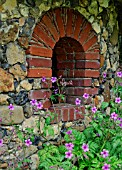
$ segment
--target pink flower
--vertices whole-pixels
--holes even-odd
[[[65,133],[69,135],[72,134],[72,130],[69,130]]]
[[[80,105],[81,104],[81,100],[78,98],[76,98],[75,103],[76,105]]]
[[[73,155],[71,151],[67,151],[66,153],[65,151],[65,158],[71,159],[73,156]]]
[[[68,150],[72,150],[74,146],[72,143],[66,143],[65,145]]]
[[[41,81],[44,82],[46,81],[46,78],[44,77],[42,77]]]
[[[89,150],[89,148],[87,144],[83,143],[82,148],[84,152],[90,151]]]
[[[120,128],[122,128],[122,123],[119,124]]]
[[[3,139],[0,139],[0,147],[3,146]]]
[[[84,93],[83,97],[86,99],[90,98],[89,97],[89,94],[85,93]]]
[[[43,104],[40,102],[38,103],[37,104],[37,109],[42,109],[43,108]]]
[[[102,170],[110,170],[110,165],[105,163],[103,167],[102,166]]]
[[[0,118],[0,122],[2,122],[2,118]]]
[[[11,104],[8,106],[9,110],[14,110],[14,106]]]
[[[53,83],[57,81],[57,78],[55,77],[51,77],[51,82]]]
[[[103,150],[101,153],[102,157],[105,158],[109,156],[109,151],[104,149]]]
[[[116,120],[117,120],[118,114],[117,115],[114,111],[113,114],[112,112],[110,118]]]
[[[97,108],[94,106],[95,107],[91,107],[93,108],[91,109],[93,113],[96,113],[97,112]]]
[[[106,78],[106,74],[107,75],[104,71],[103,76],[103,78]]]
[[[33,99],[30,101],[30,104],[33,106],[37,104],[37,100]]]
[[[32,143],[30,140],[31,139],[27,139],[26,141],[25,139],[25,145],[29,147]]]
[[[122,72],[117,72],[117,77],[121,77],[120,78],[122,77]]]
[[[115,99],[115,103],[121,103],[121,99],[122,98],[118,97]]]

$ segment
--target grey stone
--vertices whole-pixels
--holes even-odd
[[[5,144],[3,144],[0,148],[0,155],[2,155],[6,152],[8,151],[8,146]]]
[[[39,122],[39,117],[37,116],[33,116],[35,117],[31,117],[27,119],[22,123],[22,127],[23,131],[26,131],[26,128],[33,128],[33,131],[36,135],[39,131],[39,128],[37,126],[38,120]]]
[[[24,63],[25,61],[25,53],[24,52],[17,44],[13,43],[9,43],[7,46],[6,56],[9,64],[13,65],[14,64],[19,63],[17,62],[21,63]]]
[[[4,69],[0,68],[0,76],[1,74],[0,79],[0,92],[4,92],[13,91],[14,89],[14,81],[13,76],[6,71]]]
[[[19,30],[19,28],[18,23],[13,23],[13,25],[7,25],[6,27],[6,25],[1,28],[0,31],[0,44],[7,44],[8,43],[16,40],[18,36]]]
[[[26,103],[26,105],[24,107],[24,114],[26,118],[28,118],[32,116],[33,112],[33,107],[29,104],[31,103]]]
[[[8,109],[8,106],[0,106],[0,116],[2,119],[2,120],[1,124],[5,125],[16,124],[22,123],[24,119],[23,108],[20,106],[14,106],[14,110],[12,111],[11,111]],[[10,115],[10,111],[11,112],[12,112],[12,115]]]
[[[38,169],[39,165],[39,158],[37,154],[35,154],[30,157],[32,163],[31,166],[31,170],[35,170]]]
[[[8,104],[8,103],[7,99],[10,98],[8,95],[4,94],[0,94],[0,105],[4,105]]]
[[[24,80],[20,82],[21,87],[28,91],[32,89],[32,84],[29,83],[28,80]]]

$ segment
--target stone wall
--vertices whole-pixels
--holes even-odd
[[[35,98],[39,101],[44,99],[45,95],[48,96],[43,104],[45,108],[49,108],[51,104],[49,99],[50,93],[41,81],[40,77],[44,76],[44,68],[41,69],[41,73],[38,77],[38,72],[28,72],[29,66],[32,70],[36,67],[42,67],[46,65],[51,68],[51,60],[47,62],[47,58],[43,58],[40,63],[39,59],[38,50],[35,51],[36,57],[32,57],[30,48],[31,48],[35,45],[40,48],[41,44],[38,40],[38,37],[33,37],[36,26],[50,9],[64,8],[71,9],[80,14],[91,25],[97,39],[98,46],[94,49],[99,49],[99,57],[96,62],[99,62],[99,67],[95,69],[100,73],[96,78],[91,76],[84,77],[92,81],[90,86],[88,85],[90,81],[86,82],[86,87],[90,87],[92,95],[93,89],[97,89],[97,92],[95,92],[92,99],[97,106],[100,106],[101,101],[109,101],[111,94],[110,88],[114,86],[114,75],[119,65],[118,38],[118,24],[116,10],[113,1],[90,0],[85,0],[74,3],[69,1],[50,1],[43,0],[43,1],[36,0],[34,1],[30,0],[26,1],[8,0],[0,0],[0,6],[1,19],[0,26],[0,96],[0,113],[1,127],[0,138],[4,138],[4,145],[0,149],[0,159],[1,163],[8,162],[12,159],[14,159],[18,154],[20,158],[22,154],[22,149],[13,154],[22,143],[18,144],[18,139],[16,133],[8,144],[8,136],[5,134],[11,134],[11,126],[7,126],[11,123],[11,118],[14,125],[15,124],[19,124],[20,130],[25,131],[26,126],[35,129],[35,136],[37,136],[38,129],[36,129],[36,120],[38,120],[42,129],[44,125],[45,120],[42,116],[40,120],[38,114],[34,113],[32,108],[29,103],[31,99]],[[59,128],[54,124],[55,135],[58,136],[63,124],[61,121],[65,122],[66,121],[80,120],[85,121],[87,126],[90,118],[83,120],[84,116],[79,114],[75,115],[72,106],[67,105],[63,108],[58,106],[56,108],[58,115]],[[45,139],[39,138],[38,143],[39,144],[33,143],[32,147],[26,149],[26,157],[31,156],[32,161],[37,157],[37,165],[38,163],[38,157],[36,153]],[[14,105],[14,109],[12,117],[9,112],[8,107],[10,103]],[[33,162],[31,169],[36,169],[36,166]],[[9,164],[0,164],[1,168],[7,166]],[[109,81],[105,81],[104,75],[106,75]],[[84,128],[81,122],[80,123],[81,131]],[[73,123],[69,123],[66,127],[73,125]],[[42,53],[47,55],[47,50]],[[89,60],[94,60],[93,55]],[[47,43],[53,44],[47,40]],[[93,63],[88,67],[90,69]],[[82,87],[85,84],[83,80]],[[51,77],[51,71],[49,76],[46,77]],[[82,68],[86,70],[86,67]],[[57,121],[51,122],[56,123]]]

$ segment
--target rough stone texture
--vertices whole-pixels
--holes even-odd
[[[31,159],[32,163],[31,168],[31,170],[34,170],[38,169],[39,163],[39,158],[37,154],[33,154],[35,155],[32,155],[30,159]]]
[[[29,104],[31,103],[26,103],[26,105],[24,107],[24,114],[26,118],[28,118],[32,116],[33,112],[33,107]]]
[[[6,56],[7,56],[8,63],[12,65],[18,63],[19,62],[20,63],[24,63],[25,61],[25,53],[24,52],[17,44],[13,43],[9,43],[7,46]]]
[[[4,94],[0,94],[0,105],[7,105],[8,103],[7,98],[8,100],[9,96]]]
[[[11,41],[15,41],[17,38],[18,33],[19,29],[18,24],[14,23],[13,25],[6,26],[1,29],[0,30],[0,44],[6,44],[10,42]]]
[[[29,83],[28,80],[23,80],[23,82],[22,80],[20,84],[21,86],[21,87],[28,91],[32,89],[32,84]]]
[[[13,0],[9,1],[11,0],[6,0],[6,1],[3,5],[3,7],[4,9],[9,11],[11,13],[13,9],[17,6],[17,4],[16,0]]]
[[[14,89],[14,82],[13,84],[14,81],[13,76],[6,71],[4,69],[0,68],[0,76],[1,74],[0,79],[0,92],[7,92],[15,90]]]
[[[37,151],[37,147],[33,145],[28,146],[30,147],[25,148],[25,152],[23,152],[23,149],[18,151],[17,150],[16,156],[18,156],[22,158],[25,157],[26,158],[32,155]]]
[[[2,118],[2,120],[1,124],[6,125],[14,124],[18,124],[22,123],[22,122],[24,119],[23,108],[20,106],[14,106],[14,110],[12,111],[11,111],[8,109],[8,106],[0,106],[0,118]],[[12,112],[12,115],[10,115],[10,111],[11,112]]]
[[[0,155],[4,155],[3,154],[8,151],[8,146],[6,144],[2,144],[4,145],[0,147]]]
[[[32,128],[35,130],[33,131],[36,135],[39,131],[39,130],[37,126],[38,120],[39,122],[39,117],[37,116],[33,117],[31,117],[25,120],[22,125],[22,128],[25,132],[26,128]]]
[[[23,71],[19,64],[17,64],[13,66],[9,69],[10,74],[11,72],[17,80],[22,80],[27,76],[27,72]]]

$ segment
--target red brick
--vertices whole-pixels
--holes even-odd
[[[79,80],[76,79],[74,80],[72,80],[73,85],[72,86],[80,87],[83,86],[91,86],[92,82],[92,79],[77,79]]]
[[[68,96],[67,99],[67,103],[73,104],[74,105],[75,104],[76,96]]]
[[[86,51],[97,42],[97,37],[95,36],[93,37],[86,42],[83,46],[84,51]]]
[[[66,31],[66,35],[67,37],[71,37],[72,33],[73,29],[72,31],[73,27],[72,29],[72,23],[73,13],[72,9],[67,9],[67,18]]]
[[[27,58],[28,66],[30,67],[34,67],[32,66],[37,67],[46,67],[51,68],[52,66],[52,60],[48,59],[40,58]]]
[[[52,87],[52,83],[50,79],[46,79],[46,81],[44,82],[41,81],[41,85],[40,83],[41,88],[51,88]]]
[[[97,70],[85,70],[85,77],[93,77],[98,78],[99,76],[99,71]]]
[[[52,70],[47,68],[29,68],[28,71],[27,77],[34,77],[32,78],[37,77],[38,79],[38,77],[42,78],[40,77],[51,77],[52,75]]]
[[[78,35],[79,37],[80,29],[83,21],[83,17],[82,19],[81,15],[77,15],[77,19],[75,21],[75,27],[74,34],[73,38],[77,40],[78,40]]]
[[[62,119],[61,108],[59,107],[60,108],[53,106],[52,105],[49,109],[49,111],[53,113],[54,114],[54,118],[51,122],[51,124],[60,122]]]
[[[33,45],[33,46],[37,46],[44,47],[44,44],[41,38],[39,37],[33,32],[32,37],[32,39],[36,39],[37,40],[36,43],[37,41],[39,45],[35,44],[37,45]],[[46,47],[48,47],[47,45]]]
[[[54,50],[57,55],[61,55],[64,54],[65,56],[66,52],[65,49],[61,47],[56,47],[55,50]]]
[[[98,78],[99,76],[99,71],[97,70],[83,70],[79,69],[81,70],[74,70],[74,77],[80,77],[78,78],[83,77],[85,77],[83,78],[87,77],[91,78],[92,77]],[[71,70],[70,73],[72,73]]]
[[[69,121],[73,121],[74,119],[74,108],[69,108]]]
[[[60,35],[60,37],[64,37],[65,35],[64,25],[62,20],[61,13],[60,9],[59,8],[54,11],[56,15],[56,19],[57,25],[59,29]]]
[[[51,96],[51,91],[43,90],[31,90],[28,95],[28,96],[30,100],[35,99],[44,99],[45,97],[48,98]]]
[[[68,121],[68,109],[66,108],[67,109],[62,108],[62,113],[63,121]]]
[[[52,58],[52,50],[47,48],[44,48],[36,46],[31,46],[26,50],[26,54],[30,54],[38,56],[48,57]]]
[[[47,15],[44,15],[42,19],[42,20],[45,24],[54,38],[56,42],[59,40],[59,35],[56,29],[54,24],[53,23]]]
[[[81,45],[85,43],[84,42],[88,39],[89,33],[92,28],[90,23],[88,22],[87,22],[85,27],[82,32],[81,32],[79,36],[80,37],[79,40],[80,44],[81,42]]]
[[[64,60],[68,59],[66,54],[62,54],[60,55],[59,53],[57,56],[56,54],[57,61],[60,62],[64,61]]]
[[[100,68],[100,63],[97,61],[91,62],[93,61],[91,61],[77,60],[76,63],[76,68],[91,68],[92,70],[92,68],[96,69]]]
[[[57,69],[60,69],[58,70],[63,69],[73,69],[75,64],[76,63],[70,62],[61,62],[63,63],[58,63],[57,65]]]
[[[66,47],[65,49],[66,53],[69,53],[73,54],[74,50],[72,47]]]
[[[85,52],[87,53],[83,52],[79,52],[81,53],[75,53],[75,59],[78,60],[86,59],[87,60],[96,60],[100,58],[99,55],[99,53],[97,52]]]
[[[51,105],[51,101],[47,99],[44,101],[43,102],[43,108],[48,109],[49,109]]]
[[[52,48],[54,47],[55,43],[47,34],[47,33],[42,30],[40,26],[39,28],[39,25],[35,25],[37,26],[34,28],[34,33],[43,40],[44,43],[48,45]]]
[[[87,93],[91,95],[98,94],[98,88],[82,88],[78,87],[80,88],[76,88],[72,91],[75,91],[73,92],[76,96],[80,96],[84,94],[85,93]]]
[[[67,54],[67,60],[74,60],[74,54]]]
[[[82,114],[78,113],[76,113],[76,120],[83,119],[84,117]]]

